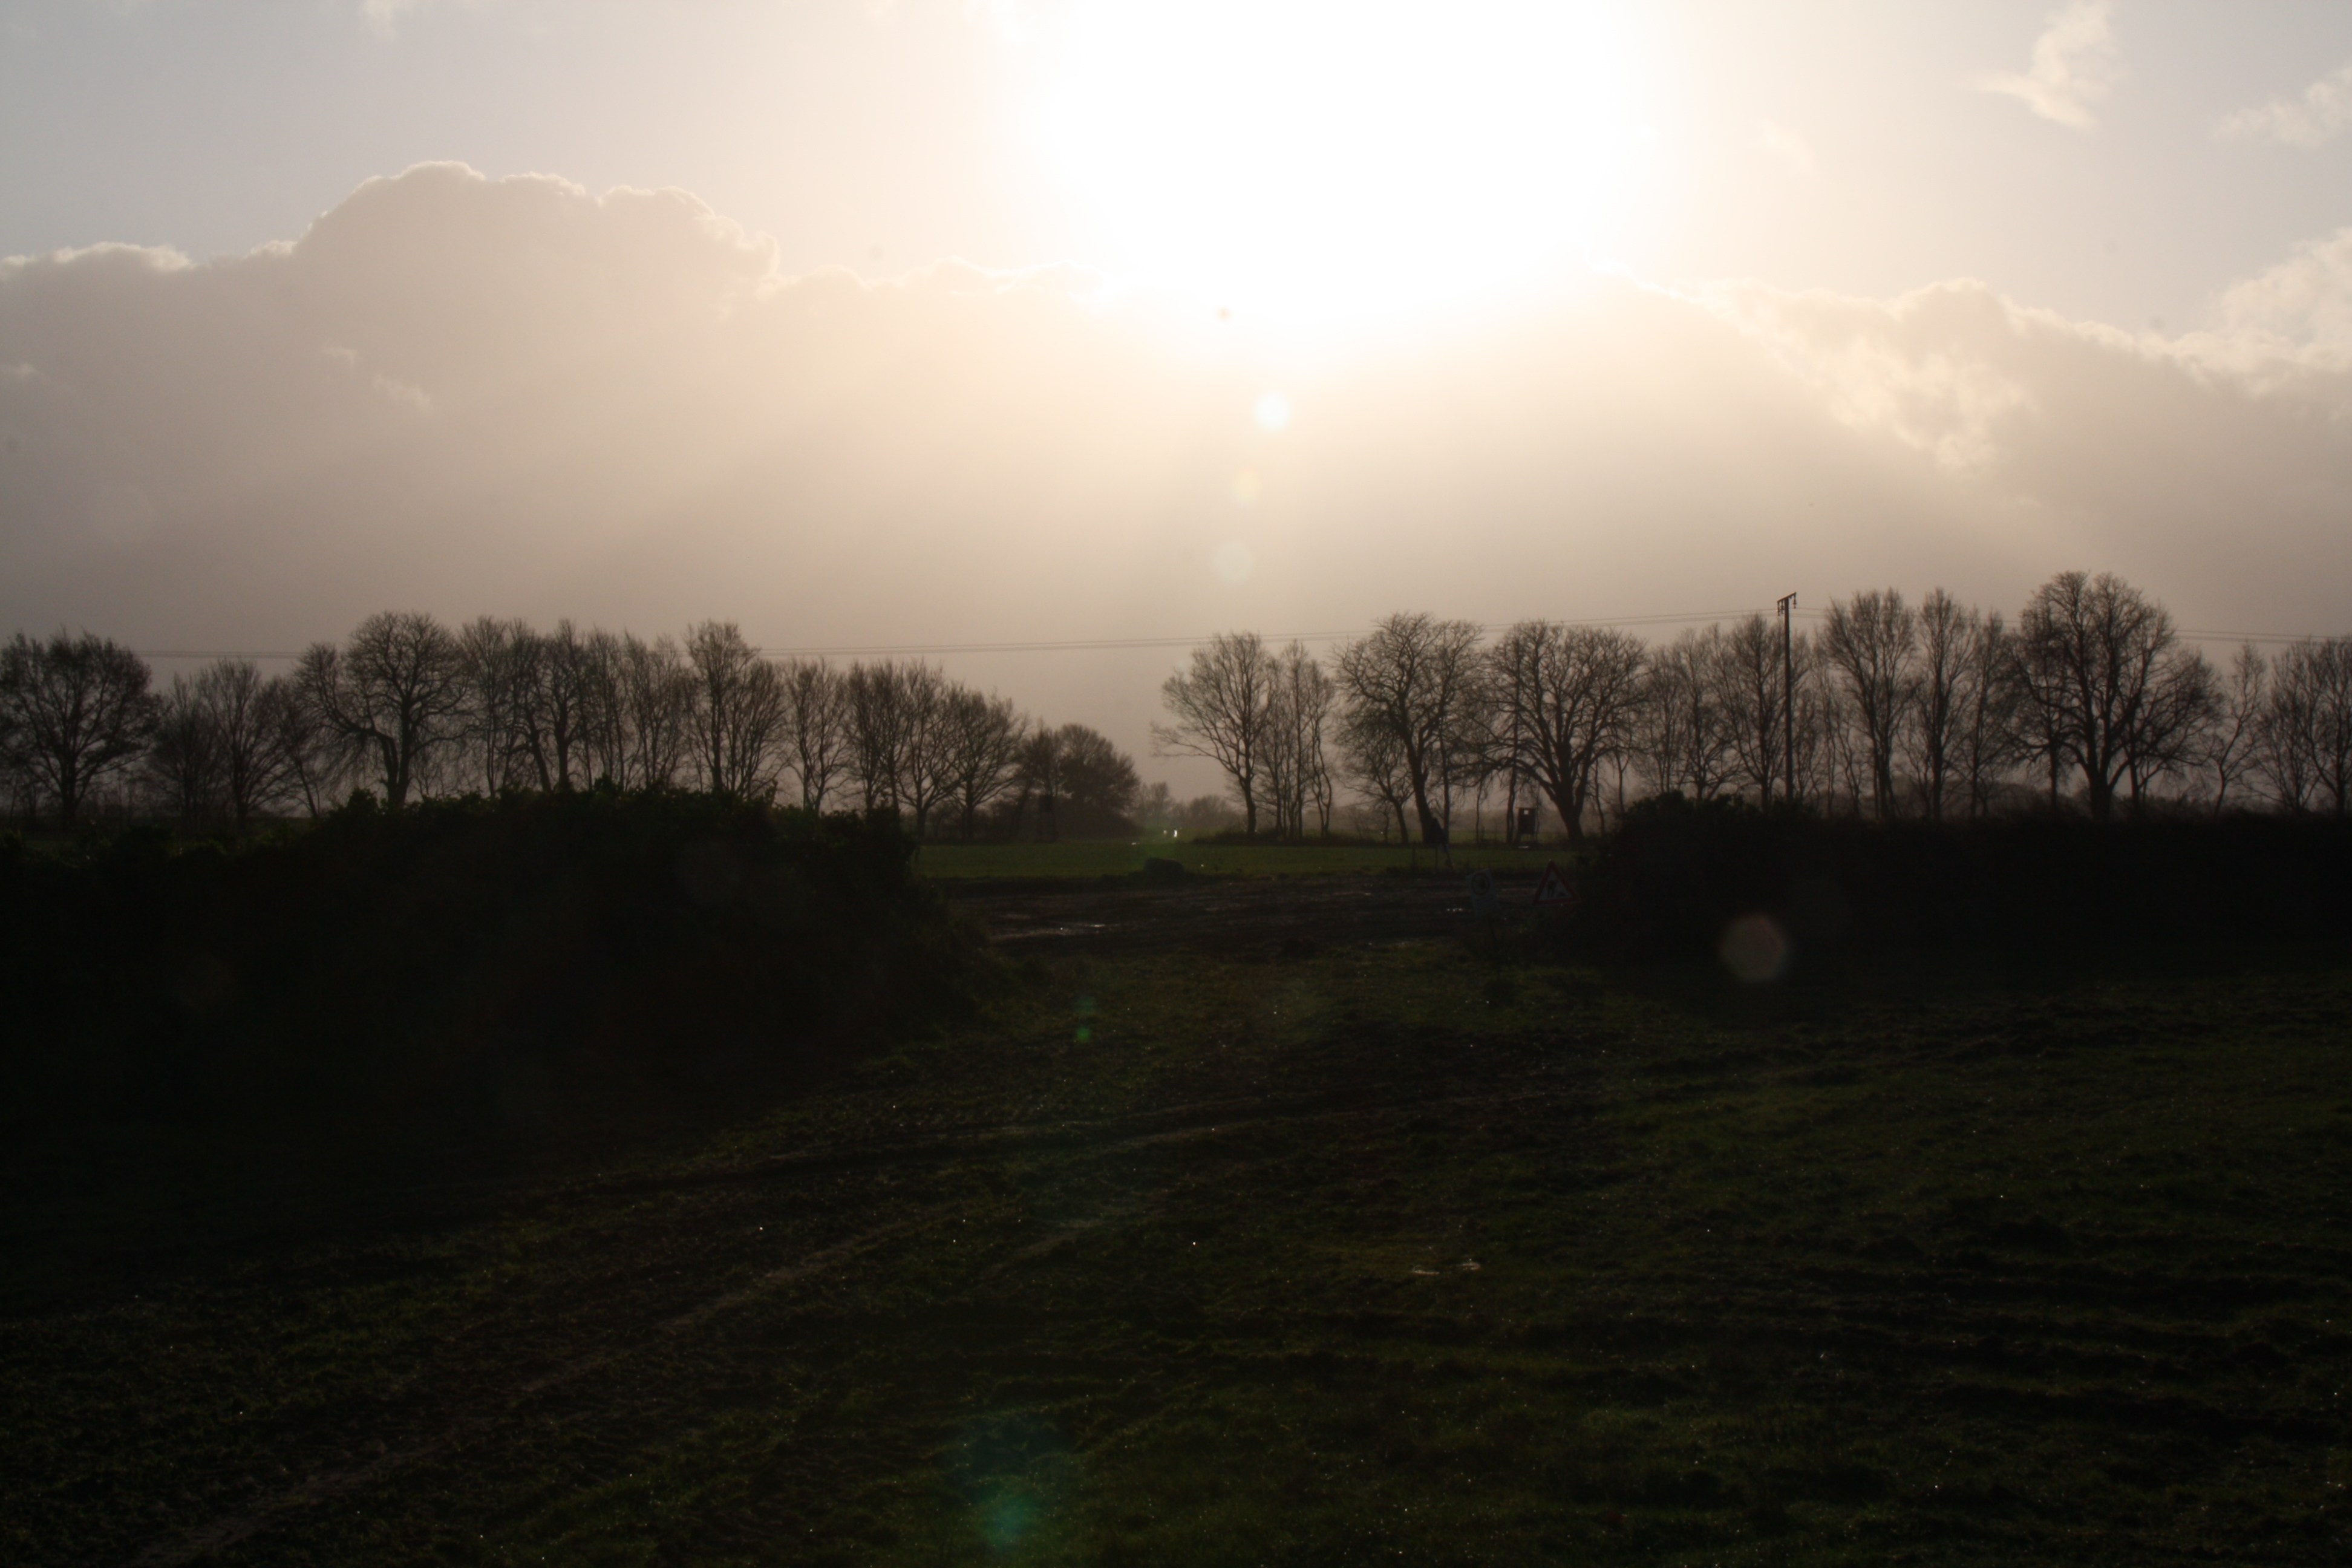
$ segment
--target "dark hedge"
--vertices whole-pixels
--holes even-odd
[[[1569,933],[1574,947],[1612,960],[1672,962],[1715,956],[1735,920],[1761,914],[1788,940],[1790,971],[1876,959],[1956,952],[2046,957],[2120,944],[2201,944],[2252,939],[2294,940],[2352,935],[2352,822],[2250,816],[2104,824],[2053,816],[1942,826],[1826,821],[1799,814],[1762,814],[1736,803],[1694,804],[1668,796],[1629,812],[1621,829],[1597,847],[1579,877],[1582,907]]]
[[[362,797],[312,826],[236,849],[139,830],[59,857],[0,846],[0,979],[8,988],[9,1122],[100,1118],[223,1124],[297,1117],[325,1121],[529,1121],[588,1085],[622,1096],[801,1071],[964,1001],[987,966],[982,947],[912,870],[914,845],[891,820],[779,810],[709,795],[599,791],[431,803],[388,814]]]

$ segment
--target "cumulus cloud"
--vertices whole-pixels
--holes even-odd
[[[362,186],[296,240],[218,262],[121,246],[0,262],[0,628],[85,625],[146,647],[295,647],[390,606],[672,630],[716,615],[773,647],[863,647],[1354,627],[1406,606],[1492,621],[1757,606],[1796,585],[1810,602],[1889,581],[2011,607],[2057,569],[2114,569],[2171,601],[2189,624],[2352,627],[2352,373],[2346,369],[2352,239],[2323,240],[2231,295],[2208,339],[2168,345],[2026,308],[1968,281],[1886,300],[1733,285],[1675,293],[1612,276],[1568,275],[1512,310],[1316,353],[1260,337],[1193,300],[1121,291],[1076,267],[1000,273],[949,261],[891,279],[779,272],[773,247],[681,192],[589,192],[551,177],[490,181],[457,165],[428,165]],[[959,668],[1048,714],[1094,722],[1141,753],[1166,650],[1069,658],[1011,655]],[[1259,417],[1271,387],[1291,417]]]
[[[2352,226],[2300,246],[2290,258],[2229,289],[2221,298],[2219,331],[2194,338],[2196,349],[2210,357],[2247,370],[2296,373],[2352,371]]]
[[[2032,48],[2030,64],[2025,71],[1980,74],[1971,83],[1979,90],[2017,98],[2036,115],[2072,129],[2087,130],[2095,126],[2095,106],[2106,100],[2122,75],[2120,58],[2111,23],[2111,0],[2079,0],[2050,16]]]
[[[2266,104],[2236,111],[2220,121],[2216,133],[2226,138],[2273,141],[2300,147],[2314,148],[2331,141],[2352,124],[2352,61],[2307,87],[2298,98],[2278,98]]]

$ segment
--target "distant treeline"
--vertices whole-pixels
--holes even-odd
[[[371,616],[341,644],[314,644],[289,674],[266,676],[250,661],[227,658],[158,690],[147,665],[130,651],[89,634],[14,637],[0,666],[0,759],[20,815],[47,811],[70,825],[98,800],[202,828],[290,812],[315,816],[363,788],[394,810],[417,798],[529,790],[559,793],[602,783],[621,790],[686,788],[824,811],[889,811],[918,836],[995,837],[1041,826],[1075,836],[1131,832],[1142,794],[1132,761],[1084,724],[1045,725],[923,663],[764,659],[732,623],[703,622],[677,641],[483,617],[454,632],[425,614]]]
[[[822,809],[890,811],[919,837],[1126,834],[1144,825],[1307,838],[1347,830],[1434,839],[1498,812],[1507,837],[1531,809],[1578,841],[1650,796],[1801,803],[1821,815],[1939,822],[2065,808],[2094,817],[2263,809],[2341,816],[2352,809],[2352,638],[2307,639],[2266,657],[2249,644],[2222,670],[2181,638],[2165,607],[2113,576],[2064,573],[2037,589],[2012,623],[1935,589],[1915,606],[1895,589],[1853,594],[1803,633],[1758,615],[1652,644],[1620,627],[1527,620],[1491,638],[1473,623],[1398,614],[1323,658],[1244,632],[1215,636],[1163,683],[1160,751],[1204,756],[1223,772],[1230,799],[1177,803],[1101,734],[1081,724],[1045,725],[923,663],[763,659],[731,623],[698,624],[683,642],[483,617],[454,632],[425,615],[378,615],[275,678],[232,658],[159,689],[134,654],[91,636],[16,637],[0,663],[0,759],[17,809],[72,820],[99,797],[198,826],[294,811],[315,815],[362,786],[394,807],[415,797],[527,789],[689,787]]]
[[[1527,621],[1490,640],[1475,624],[1396,614],[1322,661],[1297,644],[1276,651],[1248,632],[1215,637],[1162,687],[1171,721],[1155,731],[1162,748],[1204,755],[1223,769],[1252,830],[1263,820],[1285,837],[1330,831],[1341,786],[1358,798],[1356,827],[1434,838],[1497,803],[1511,831],[1521,809],[1540,805],[1577,840],[1646,797],[1742,798],[1761,808],[1799,801],[1819,815],[1937,823],[2066,808],[2095,819],[2260,808],[2343,816],[2352,805],[2352,638],[2306,639],[2267,658],[2247,645],[2224,672],[2181,639],[2168,611],[2115,576],[2063,573],[2036,590],[2013,624],[1936,589],[1915,607],[1896,590],[1864,592],[1830,606],[1824,625],[1802,633],[1758,615],[1652,645],[1619,627]]]

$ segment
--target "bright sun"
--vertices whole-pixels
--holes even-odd
[[[1612,252],[1645,174],[1647,143],[1634,44],[1612,7],[1564,0],[1108,0],[1078,9],[1059,39],[1036,127],[1079,205],[1081,223],[1108,262],[1131,273],[1165,279],[1223,303],[1297,320],[1388,311],[1478,289],[1549,258]]]

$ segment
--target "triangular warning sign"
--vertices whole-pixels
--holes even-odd
[[[1548,863],[1534,896],[1534,903],[1537,907],[1574,908],[1579,901],[1578,895],[1555,863]]]

